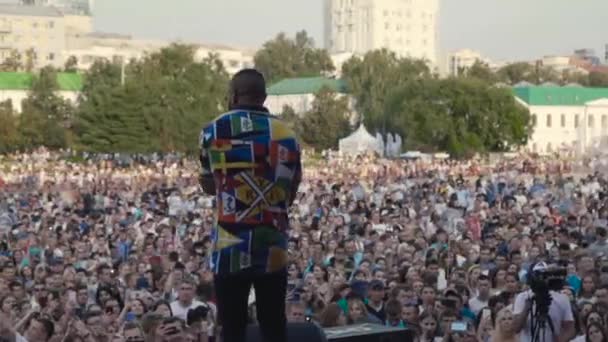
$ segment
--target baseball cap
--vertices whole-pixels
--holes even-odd
[[[462,296],[455,290],[450,288],[445,291],[443,295],[445,296],[443,297],[450,297],[448,296],[456,297],[460,298]]]
[[[382,281],[375,279],[370,282],[369,288],[372,290],[384,290],[385,288],[385,287]]]
[[[537,262],[532,268],[532,272],[542,272],[547,270],[548,269],[548,265],[544,262]]]

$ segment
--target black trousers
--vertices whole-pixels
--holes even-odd
[[[285,305],[286,298],[287,270],[266,274],[259,274],[246,270],[235,274],[215,276],[215,288],[218,311],[218,316],[222,329],[223,342],[245,342],[248,322],[248,302],[251,286],[254,287],[256,302],[257,317],[261,333],[266,342],[285,342],[287,339]]]

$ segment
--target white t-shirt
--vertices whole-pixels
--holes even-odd
[[[181,319],[185,322],[187,322],[187,314],[189,310],[194,309],[200,306],[205,306],[209,308],[209,312],[208,315],[214,317],[213,321],[215,321],[217,317],[217,308],[215,304],[211,303],[204,303],[199,301],[193,300],[190,306],[184,308],[177,300],[172,302],[171,302],[170,306],[172,311],[173,316]],[[214,324],[210,324],[208,328],[209,330],[208,336],[213,338],[214,334]]]
[[[563,294],[554,291],[550,291],[552,299],[549,309],[549,315],[551,318],[553,325],[554,332],[557,337],[560,334],[562,322],[574,322],[570,302],[567,296]],[[528,290],[517,295],[514,303],[513,314],[516,315],[523,313],[526,304],[526,300],[534,296],[531,290]],[[531,329],[530,315],[529,313],[526,322],[520,334],[520,341],[525,342],[529,342],[532,340],[530,328]],[[547,324],[545,332],[546,332],[544,340],[546,342],[553,342],[554,340],[550,326]],[[535,305],[532,306],[532,313],[535,309]]]
[[[470,299],[468,303],[471,310],[476,316],[480,313],[483,308],[488,307],[488,301],[481,301],[478,297],[474,297]]]
[[[172,311],[173,316],[182,319],[183,321],[187,321],[187,314],[189,310],[194,309],[200,306],[204,306],[206,305],[202,302],[194,300],[192,302],[189,306],[185,307],[178,301],[177,300],[172,302],[171,302],[170,306]]]

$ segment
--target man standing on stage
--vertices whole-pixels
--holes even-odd
[[[217,217],[214,233],[214,249],[211,265],[215,273],[215,286],[219,316],[224,342],[245,342],[250,287],[254,287],[256,299],[257,316],[262,334],[267,342],[286,342],[286,318],[285,313],[287,249],[288,209],[295,197],[301,178],[300,148],[293,132],[284,122],[269,113],[263,105],[266,98],[266,87],[264,78],[257,70],[245,69],[236,74],[231,81],[229,99],[229,112],[223,114],[203,129],[200,136],[202,173],[200,179],[201,185],[206,193],[214,195],[216,199]]]

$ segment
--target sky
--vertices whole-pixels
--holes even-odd
[[[604,45],[608,43],[608,32],[605,28],[608,20],[608,1],[604,0],[441,0],[440,33],[441,54],[461,48],[472,48],[496,61],[528,60],[547,55],[571,54],[575,48],[594,48],[598,56],[604,57]],[[323,0],[96,0],[94,9],[95,17],[95,27],[98,31],[129,34],[139,38],[179,40],[188,42],[217,43],[242,47],[256,48],[280,32],[292,33],[304,29],[312,35],[319,46],[323,46]]]

